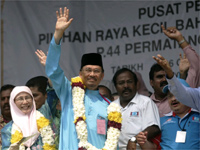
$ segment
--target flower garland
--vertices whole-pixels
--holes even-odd
[[[46,150],[53,150],[57,149],[54,147],[56,147],[54,143],[55,143],[54,137],[53,139],[54,134],[51,128],[49,120],[44,117],[39,111],[36,111],[37,126],[39,131],[41,134],[43,145],[43,149]],[[14,123],[12,124],[11,139],[11,144],[16,143],[22,139],[23,137],[23,135],[19,127]],[[25,150],[25,146],[22,144],[21,144],[19,149],[21,150]]]
[[[85,89],[86,88],[82,81],[80,77],[76,77],[71,79],[72,87],[73,104],[74,116],[74,122],[76,126],[77,135],[79,140],[80,140],[79,145],[78,144],[79,148],[78,150],[100,150],[98,149],[87,141],[88,135],[87,126],[85,120],[86,120],[85,113],[84,99]],[[105,144],[102,150],[115,150],[117,147],[117,145],[120,133],[121,127],[121,123],[122,121],[120,109],[119,105],[115,103],[111,103],[107,108],[108,118],[108,124],[107,139],[105,142]]]

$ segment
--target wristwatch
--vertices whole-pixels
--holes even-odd
[[[138,143],[137,142],[137,141],[136,137],[133,137],[129,140],[132,142]]]

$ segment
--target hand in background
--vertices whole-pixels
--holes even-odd
[[[46,61],[47,57],[43,51],[38,49],[37,48],[37,52],[36,50],[35,53],[39,59],[40,63],[44,66],[46,65]]]
[[[172,78],[174,74],[170,66],[168,61],[162,56],[159,54],[158,53],[157,57],[153,56],[153,59],[156,60],[157,63],[164,69],[166,73],[168,78],[171,79]]]
[[[180,59],[179,66],[180,78],[185,79],[186,79],[188,70],[189,70],[190,64],[188,59],[187,59],[185,54],[184,53],[182,58],[181,52],[179,55]]]

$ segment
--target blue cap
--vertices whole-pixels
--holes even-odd
[[[180,82],[181,83],[185,86],[188,87],[190,87],[188,83],[183,79],[179,78],[177,78]],[[162,92],[166,94],[167,93],[169,89],[168,90],[168,85],[164,86],[164,88],[162,90]]]

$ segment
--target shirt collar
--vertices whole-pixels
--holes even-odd
[[[136,97],[138,97],[138,93],[137,91],[134,97],[133,97],[131,101],[127,104],[127,106],[131,104],[132,103],[133,103],[137,104],[139,99]],[[120,103],[120,96],[119,98],[115,100],[115,104],[116,103],[122,108],[123,108]]]
[[[165,97],[161,100],[156,99],[155,97],[155,93],[153,93],[150,97],[154,102],[159,103],[160,103],[167,100],[167,96]]]
[[[177,115],[172,111],[169,113],[163,115],[166,116],[171,116],[175,117]],[[192,108],[191,108],[188,113],[188,114],[192,112],[198,112],[198,111]]]

